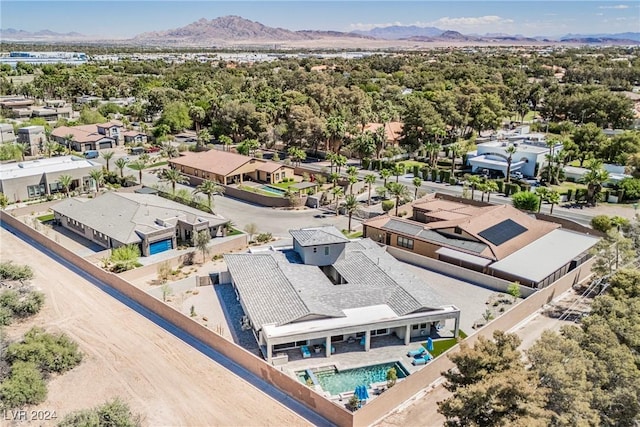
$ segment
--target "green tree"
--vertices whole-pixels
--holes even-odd
[[[487,180],[484,184],[484,190],[487,194],[487,202],[490,202],[490,196],[492,192],[497,192],[498,190],[498,185],[496,181],[491,180]]]
[[[295,147],[290,147],[288,150],[288,154],[291,160],[294,164],[294,165],[299,166],[300,162],[304,161],[306,158],[306,152],[303,150],[299,148]]]
[[[0,192],[0,209],[5,209],[7,206],[9,202],[8,198],[4,193]]]
[[[218,139],[223,144],[225,151],[230,151],[230,147],[233,143],[233,139],[227,135],[220,135]]]
[[[207,205],[213,213],[213,195],[220,195],[224,194],[225,188],[222,186],[210,180],[206,180],[199,184],[194,191],[194,194],[200,193],[206,195],[208,201]]]
[[[539,197],[534,193],[527,191],[521,191],[511,196],[512,200],[513,206],[518,209],[533,212],[537,211],[540,203]]]
[[[520,287],[520,283],[516,281],[507,286],[507,293],[513,297],[514,301],[515,303],[519,297],[520,298],[521,294]]]
[[[509,145],[505,150],[505,152],[507,155],[507,161],[506,182],[510,184],[511,174],[511,167],[513,159],[513,155],[518,151],[517,147],[513,145]]]
[[[99,190],[101,186],[104,182],[104,175],[102,171],[97,169],[94,169],[89,172],[89,174],[95,184],[96,190],[97,191]]]
[[[211,136],[208,130],[206,129],[202,129],[197,132],[196,151],[202,151],[207,144],[211,142]]]
[[[587,202],[594,205],[597,204],[597,200],[603,185],[609,178],[609,174],[602,166],[601,162],[594,162],[589,169],[589,171],[583,176],[583,181],[587,186]]]
[[[380,170],[379,174],[381,179],[383,180],[383,186],[386,187],[387,187],[387,182],[390,177],[392,174],[392,172],[388,169],[385,168],[385,169]]]
[[[405,168],[404,164],[400,163],[395,163],[391,169],[391,173],[396,177],[396,181],[394,182],[398,183],[399,181],[399,177],[405,174]]]
[[[109,260],[109,262],[113,264],[111,270],[117,273],[129,270],[134,268],[138,265],[138,259],[140,256],[140,250],[137,244],[121,246],[112,250]]]
[[[381,204],[381,209],[382,207],[383,212],[388,213],[394,207],[395,203],[393,200],[383,200]],[[380,187],[383,188],[385,187]],[[386,192],[386,187],[385,190]]]
[[[73,182],[73,177],[70,175],[63,174],[65,175],[60,175],[57,180],[60,185],[62,186],[66,196],[68,197],[70,188]]]
[[[331,193],[333,194],[335,201],[335,208],[336,216],[339,216],[340,201],[343,196],[344,196],[344,192],[342,188],[336,186],[332,188]]]
[[[348,231],[351,232],[352,230],[351,226],[352,222],[352,218],[353,214],[359,210],[359,204],[355,195],[350,194],[345,197],[345,204],[344,202],[345,211],[348,216]]]
[[[364,182],[367,184],[368,188],[368,198],[367,205],[370,206],[371,200],[371,193],[372,187],[376,180],[376,176],[373,174],[366,174],[364,178]]]
[[[405,200],[410,199],[411,195],[408,189],[405,185],[398,183],[390,183],[388,187],[389,192],[391,196],[395,198],[395,216],[399,215],[398,214],[398,210],[401,200]]]
[[[412,182],[415,188],[414,195],[414,199],[418,200],[418,191],[422,184],[422,179],[419,177],[414,177]]]
[[[480,176],[476,175],[467,175],[466,177],[466,181],[468,182],[471,187],[471,198],[473,201],[474,197],[475,191],[478,185],[482,183],[483,179]]]
[[[127,166],[129,162],[127,158],[123,157],[119,158],[115,161],[115,166],[119,169],[120,173],[120,177],[123,178],[124,176],[124,168],[127,167]]]
[[[185,103],[181,101],[174,101],[166,105],[157,124],[160,125],[164,125],[168,126],[171,132],[179,132],[191,127],[192,121],[189,115],[189,109]]]
[[[203,230],[193,234],[193,243],[194,247],[202,253],[202,263],[204,264],[206,261],[206,256],[209,250],[208,246],[210,242],[211,238],[211,234],[210,234],[209,230]]]
[[[139,177],[139,182],[142,186],[142,174],[143,170],[147,168],[148,164],[144,161],[141,159],[139,159],[129,163],[125,163],[125,164],[128,168],[133,170],[138,171]],[[118,161],[120,160],[119,158],[116,162],[116,166],[118,166]],[[122,168],[121,170],[121,177],[122,175]]]
[[[175,195],[176,191],[176,184],[182,184],[188,182],[188,179],[183,175],[176,169],[169,168],[164,170],[161,177],[160,182],[167,182],[171,183],[172,189],[172,194]]]
[[[337,155],[335,161],[336,166],[337,168],[337,172],[340,173],[341,172],[341,168],[347,164],[348,160],[344,155]]]
[[[200,127],[201,123],[205,120],[206,116],[206,112],[202,107],[193,105],[189,109],[189,116],[194,124],[195,126],[196,133],[200,132]]]
[[[101,153],[101,156],[105,159],[106,163],[106,168],[107,172],[110,172],[110,161],[113,157],[115,153],[114,151],[105,151]]]
[[[253,236],[257,234],[258,232],[258,228],[256,224],[254,223],[250,223],[246,225],[245,224],[244,230],[249,236],[249,242],[253,242]]]
[[[613,224],[611,219],[608,215],[602,214],[604,215],[597,215],[591,218],[590,223],[593,229],[606,233],[613,228]]]
[[[576,127],[573,133],[573,141],[577,147],[577,157],[580,162],[580,167],[582,167],[585,160],[595,157],[595,154],[601,150],[606,138],[601,128],[594,123],[588,123],[584,125]]]

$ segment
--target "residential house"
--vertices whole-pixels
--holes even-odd
[[[535,288],[541,288],[549,285],[590,258],[589,250],[598,242],[599,238],[561,228],[559,224],[540,220],[509,205],[493,205],[479,206],[443,199],[433,194],[414,202],[412,218],[407,219],[385,215],[368,220],[363,223],[363,235],[377,242],[469,269],[520,283]],[[535,252],[543,247],[545,252]]]
[[[183,174],[201,179],[206,179],[226,185],[243,182],[247,180],[260,181],[272,184],[277,183],[286,178],[294,178],[294,168],[278,163],[230,152],[215,150],[210,150],[205,152],[193,153],[189,152],[177,158],[168,160],[170,167],[178,170]]]
[[[264,357],[271,364],[275,353],[304,346],[324,346],[326,356],[331,357],[331,349],[343,342],[361,341],[363,351],[369,351],[372,342],[382,336],[395,335],[401,343],[408,345],[412,338],[429,336],[448,320],[452,321],[451,329],[458,335],[460,312],[455,306],[445,303],[431,286],[411,274],[394,258],[369,238],[350,242],[334,226],[291,230],[294,243],[293,249],[279,250],[272,249],[242,254],[228,254],[224,256],[229,271],[221,274],[221,283],[232,283],[245,314],[247,323],[253,330]]]
[[[121,122],[112,121],[107,123],[95,125],[85,125],[69,127],[67,126],[61,126],[53,130],[51,134],[53,140],[78,152],[83,152],[91,150],[97,150],[117,147],[120,137],[120,130],[122,126]]]
[[[14,132],[14,129],[12,125],[8,123],[0,123],[0,144],[8,143],[12,144],[16,142],[16,136]]]
[[[52,207],[57,223],[75,233],[105,248],[115,248],[125,245],[138,245],[143,256],[149,256],[176,248],[179,241],[190,243],[194,234],[203,231],[208,231],[213,238],[226,236],[226,227],[229,221],[218,215],[210,214],[152,194],[138,194],[108,192],[87,201],[69,197]]]
[[[19,128],[17,138],[18,142],[26,145],[30,147],[30,155],[36,155],[41,152],[43,147],[47,140],[44,126],[37,126],[28,126]]]
[[[472,171],[476,172],[485,169],[501,173],[506,177],[508,166],[509,153],[506,152],[509,147],[514,147],[516,151],[511,156],[511,172],[520,171],[525,177],[534,177],[538,175],[541,169],[547,162],[547,156],[551,154],[556,155],[562,150],[562,144],[559,143],[552,147],[547,146],[544,133],[529,133],[529,126],[521,126],[512,131],[500,133],[485,143],[485,139],[478,138],[477,150],[467,153],[467,163],[472,167]]]
[[[92,170],[102,170],[102,165],[83,158],[72,156],[62,156],[15,163],[0,164],[0,191],[6,195],[10,202],[15,202],[44,196],[50,194],[64,191],[58,180],[61,175],[70,175],[73,179],[69,190],[90,191],[95,188],[95,184],[89,175]]]
[[[22,117],[31,117],[31,112],[30,107],[35,104],[35,100],[26,98],[23,96],[16,96],[12,95],[10,96],[6,96],[0,97],[0,109],[2,113],[5,117],[21,118]]]
[[[123,131],[121,135],[124,139],[124,143],[127,144],[138,145],[147,143],[147,135],[143,132],[135,131],[133,130]]]
[[[31,117],[36,117],[43,118],[48,121],[56,121],[63,118],[67,119],[71,118],[73,111],[72,106],[68,104],[63,100],[44,100],[45,105],[42,107],[31,107]]]

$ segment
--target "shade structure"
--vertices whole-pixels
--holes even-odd
[[[355,396],[360,400],[365,400],[369,398],[367,387],[363,385],[358,385],[360,386],[356,386],[354,393]]]
[[[360,399],[364,400],[369,399],[369,397],[368,390],[366,386],[363,385],[361,386],[362,398]]]
[[[430,337],[429,336],[426,343],[426,347],[428,351],[433,351],[434,347],[432,338]]]

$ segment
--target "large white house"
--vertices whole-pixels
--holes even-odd
[[[540,133],[529,133],[528,125],[511,132],[497,134],[496,138],[485,142],[477,143],[477,150],[467,153],[467,162],[472,168],[472,172],[478,172],[484,169],[500,172],[506,177],[508,166],[508,147],[513,146],[517,150],[512,154],[511,172],[521,172],[524,177],[535,177],[547,161],[547,154],[558,154],[563,147],[560,143],[552,147],[547,146],[545,135]]]
[[[359,340],[364,351],[369,351],[372,339],[392,334],[407,346],[413,337],[426,337],[436,332],[438,323],[454,319],[454,336],[458,335],[460,312],[454,305],[446,304],[431,286],[410,273],[394,258],[370,239],[349,241],[334,227],[318,227],[290,231],[294,241],[293,249],[284,251],[270,250],[253,253],[224,255],[229,272],[221,275],[221,282],[232,283],[242,308],[266,359],[271,364],[274,352],[305,346],[324,345],[326,356],[330,357],[333,344]]]

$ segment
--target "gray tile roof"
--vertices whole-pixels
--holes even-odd
[[[138,243],[142,240],[140,234],[146,234],[175,225],[178,220],[194,224],[208,221],[210,227],[223,224],[229,221],[217,215],[209,214],[193,208],[154,195],[144,194],[120,193],[109,192],[92,199],[84,199],[68,198],[55,205],[51,209],[84,225],[104,234],[117,241],[126,244]]]
[[[301,247],[310,246],[332,244],[341,243],[345,243],[349,241],[339,230],[333,226],[326,226],[324,227],[308,228],[296,230],[290,230],[290,234],[298,243]]]
[[[410,273],[394,258],[368,238],[346,244],[344,256],[332,266],[348,283],[335,286],[319,267],[290,263],[281,252],[273,251],[251,254],[226,254],[225,260],[249,317],[257,330],[268,324],[283,325],[311,315],[327,317],[342,317],[346,309],[386,304],[399,316],[415,312],[437,309],[445,305],[432,287]]]

